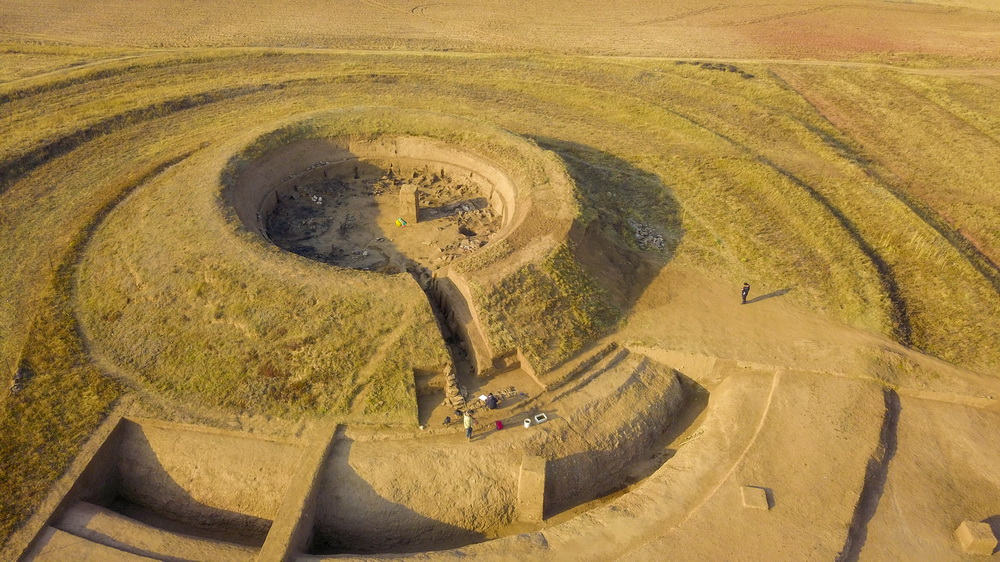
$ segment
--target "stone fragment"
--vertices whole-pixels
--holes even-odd
[[[992,555],[997,546],[997,539],[994,534],[990,525],[984,522],[968,521],[963,521],[955,531],[955,535],[963,551],[967,554],[988,556]]]
[[[744,507],[752,509],[769,510],[770,506],[767,495],[767,491],[765,488],[753,486],[744,486],[741,488],[742,502]]]

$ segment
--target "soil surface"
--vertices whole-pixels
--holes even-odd
[[[49,2],[7,2],[0,32],[10,37],[35,39],[39,36],[70,41],[151,47],[230,46],[242,45],[398,49],[402,46],[472,51],[538,51],[566,53],[697,56],[742,56],[806,58],[855,57],[872,53],[996,57],[997,2],[989,0],[929,0],[918,2],[887,2],[867,0],[846,3],[827,0],[712,2],[693,0],[662,2],[554,0],[543,2],[521,0],[501,3],[427,2],[420,0],[360,0],[335,3],[301,0],[292,6],[270,0],[240,6],[214,0],[195,3],[182,11],[172,10],[173,4],[160,0],[136,4],[124,0],[79,2],[56,18],[50,16]]]
[[[417,171],[398,173],[391,170],[381,176],[361,176],[351,179],[322,179],[299,186],[279,197],[277,206],[267,221],[267,234],[278,247],[306,257],[341,267],[394,274],[406,271],[418,278],[486,245],[501,225],[501,219],[482,195],[482,188],[471,179],[450,177],[439,172]],[[399,192],[405,186],[415,186],[419,202],[419,220],[398,222],[401,218]]]

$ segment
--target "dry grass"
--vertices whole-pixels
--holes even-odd
[[[58,9],[60,2],[41,0],[12,2],[6,1],[0,31],[13,38],[42,38],[63,42],[155,48],[179,48],[245,46],[545,52],[597,54],[789,57],[866,57],[909,61],[936,56],[997,58],[995,31],[1000,17],[992,0],[942,0],[886,4],[877,0],[858,0],[849,4],[820,0],[778,3],[767,0],[747,0],[707,4],[704,0],[646,1],[549,0],[545,2],[526,0],[479,4],[475,10],[454,2],[381,1],[331,3],[318,0],[297,0],[291,3],[263,0],[249,4],[204,0],[179,9],[164,0],[151,0],[138,4],[124,0],[81,0],[71,9]],[[959,5],[970,9],[947,9]]]
[[[951,79],[875,71],[861,71],[832,77],[785,68],[782,73],[827,119],[855,141],[851,154],[865,154],[864,159],[855,156],[856,182],[866,190],[842,188],[849,200],[841,205],[855,213],[860,228],[867,230],[867,237],[892,266],[909,309],[914,344],[925,351],[956,362],[988,370],[996,362],[983,342],[1000,340],[1000,324],[983,319],[1000,315],[1000,240],[996,224],[1000,223],[999,139],[995,112],[985,102],[994,90],[974,79]]]
[[[4,476],[0,484],[0,536],[6,537],[42,500],[52,481],[59,476],[123,390],[119,384],[101,374],[89,358],[84,344],[79,338],[71,301],[71,285],[78,253],[87,237],[82,231],[74,240],[64,259],[57,268],[52,282],[31,312],[32,320],[18,365],[28,376],[20,392],[3,396],[3,414],[0,418],[0,470]]]
[[[119,206],[95,236],[91,251],[82,264],[79,282],[79,308],[82,321],[94,343],[116,364],[161,393],[233,411],[295,416],[305,413],[348,415],[351,404],[343,399],[358,394],[360,383],[397,388],[411,386],[414,367],[429,368],[447,361],[424,295],[405,276],[385,279],[375,274],[321,276],[324,267],[289,254],[260,259],[247,254],[263,242],[240,243],[214,216],[218,214],[213,193],[188,193],[188,186],[198,181],[197,162],[168,174]],[[397,322],[428,344],[411,348],[404,362],[387,356],[374,379],[360,382],[356,377],[377,354]],[[388,421],[408,421],[411,399],[383,403],[378,413]],[[177,202],[187,198],[188,212],[178,216]],[[422,307],[424,314],[405,314],[413,307]],[[288,283],[287,278],[306,278],[304,284]]]
[[[125,377],[169,397],[232,411],[255,411],[286,417],[332,413],[388,421],[412,418],[412,367],[442,361],[443,349],[429,315],[408,310],[428,305],[416,288],[399,300],[380,299],[401,286],[374,276],[352,284],[326,274],[318,264],[250,244],[217,218],[217,200],[202,196],[250,128],[284,121],[299,113],[361,105],[403,106],[471,117],[537,140],[563,157],[581,188],[582,222],[599,219],[624,249],[630,242],[620,219],[631,216],[660,226],[672,246],[656,267],[678,262],[715,276],[750,280],[755,286],[797,287],[786,300],[857,327],[897,336],[904,321],[916,346],[959,364],[989,372],[1000,366],[1000,296],[980,255],[997,262],[999,116],[991,78],[932,77],[852,68],[742,65],[754,78],[666,61],[616,61],[547,56],[362,54],[194,49],[183,53],[151,52],[133,59],[129,51],[34,55],[107,61],[0,85],[4,118],[0,123],[0,269],[0,366],[9,377],[23,358],[37,374],[23,393],[9,398],[0,417],[3,471],[3,535],[25,516],[121,390],[98,372],[76,330],[77,314],[100,349]],[[566,244],[534,265],[518,270],[481,294],[492,336],[501,348],[522,348],[541,369],[558,363],[616,325],[627,312],[605,279],[573,259],[588,249]],[[511,248],[500,246],[464,265],[471,272],[504,259]],[[188,159],[152,178],[119,205],[118,198],[147,173],[186,155]],[[34,74],[19,51],[0,52],[0,67]],[[409,328],[390,337],[395,319],[405,319]]]
[[[508,275],[497,283],[486,288],[476,285],[476,299],[481,305],[481,315],[496,353],[502,355],[521,350],[535,369],[541,372],[547,371],[573,356],[590,343],[609,332],[620,317],[622,311],[613,307],[605,291],[581,267],[572,247],[564,243],[546,257],[541,264],[529,264]]]

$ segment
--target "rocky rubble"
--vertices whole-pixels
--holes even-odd
[[[15,395],[21,392],[27,383],[34,375],[34,373],[30,367],[23,361],[19,366],[13,377],[13,381],[10,387],[10,393]]]
[[[445,394],[446,395],[445,402],[455,408],[464,408],[466,404],[465,398],[462,393],[458,384],[456,373],[454,369],[450,369],[446,375]]]
[[[635,239],[640,248],[644,250],[664,250],[664,241],[663,236],[659,234],[650,226],[639,222],[632,219],[628,219],[628,225],[632,228]]]

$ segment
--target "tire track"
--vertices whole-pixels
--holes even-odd
[[[828,11],[838,10],[852,7],[852,5],[846,4],[837,4],[839,5],[821,6],[799,10],[795,10],[752,19],[728,23],[723,27],[735,27],[747,25],[752,25],[771,22],[783,19]]]
[[[142,55],[127,55],[123,56],[108,58],[104,58],[81,64],[71,64],[4,82],[3,86],[12,86],[19,83],[27,83],[39,81],[47,77],[53,77],[71,73],[74,71],[84,71],[81,76],[86,76],[86,70],[116,63],[142,58]],[[4,103],[12,98],[21,97],[19,94],[22,90],[13,89],[6,94],[0,94],[0,103]],[[0,54],[8,54],[9,52]]]
[[[17,89],[13,89],[0,94],[0,105],[16,100],[88,82],[121,76],[139,70],[153,70],[190,65],[207,64],[244,58],[273,57],[282,56],[281,51],[244,49],[238,51],[215,54],[194,55],[190,54],[150,61],[154,55],[135,55],[97,61],[89,64],[66,68],[20,79],[19,82],[30,81],[49,75],[71,74],[89,67],[95,67],[104,64],[110,65],[117,62],[128,61],[128,64],[106,68],[93,68],[71,76]]]
[[[675,15],[649,19],[639,21],[625,25],[629,27],[637,27],[671,23],[709,13],[730,10],[734,6],[719,5],[687,11]]]

